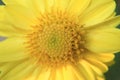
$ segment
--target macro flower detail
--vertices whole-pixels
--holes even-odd
[[[110,66],[113,62],[114,57],[114,53],[119,52],[120,50],[120,31],[117,27],[120,23],[120,15],[116,16],[115,10],[116,4],[114,0],[105,0],[107,1],[99,0],[42,0],[2,0],[5,5],[1,5],[0,8],[1,13],[0,14],[0,35],[8,38],[0,42],[0,79],[3,80],[104,80],[104,73],[108,70],[108,66]]]

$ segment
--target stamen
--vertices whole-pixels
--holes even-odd
[[[39,17],[39,24],[36,25],[38,26],[33,27],[33,32],[29,33],[26,38],[28,41],[27,40],[26,44],[28,51],[31,55],[31,57],[36,58],[34,59],[38,60],[38,65],[39,63],[41,64],[49,66],[56,66],[65,64],[70,62],[74,63],[78,62],[79,58],[81,57],[85,50],[83,44],[84,46],[85,41],[83,35],[84,37],[85,32],[82,26],[76,21],[76,17],[74,17],[71,15],[70,15],[67,13],[59,11],[61,13],[55,12],[47,13]]]

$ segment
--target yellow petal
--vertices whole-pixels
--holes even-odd
[[[81,66],[77,65],[71,64],[71,68],[73,72],[71,72],[75,74],[74,75],[78,78],[75,80],[85,80],[87,78],[83,75],[85,74],[78,68]]]
[[[56,79],[54,80],[64,80],[62,69],[63,68],[58,68],[56,71]]]
[[[91,30],[86,36],[86,42],[85,47],[91,51],[98,53],[114,53],[120,51],[120,41],[119,43],[120,39],[120,29],[119,29],[109,28],[111,29],[93,30],[94,31]]]
[[[42,13],[43,13],[48,10],[49,11],[51,7],[49,6],[52,5],[53,0],[33,0],[32,1],[34,8],[35,9],[37,10],[39,14]],[[51,1],[51,3],[49,2]]]
[[[96,53],[89,53],[85,54],[85,57],[87,57],[98,60],[102,62],[109,62],[113,60],[115,56],[114,55],[113,53],[98,53],[100,54]]]
[[[29,3],[29,7],[27,8],[32,7],[30,9],[34,12],[37,17],[39,17],[40,13],[44,13],[45,11],[45,2],[44,1],[46,0],[28,0],[27,3],[28,4]],[[28,1],[29,1],[30,2],[28,2]]]
[[[0,79],[7,73],[17,65],[21,63],[18,61],[14,61],[16,62],[10,62],[0,63]]]
[[[62,80],[79,80],[78,76],[77,78],[77,75],[72,71],[74,71],[74,67],[73,67],[70,65],[65,65],[67,66],[63,67],[63,73],[64,79]],[[82,77],[80,80],[82,80],[84,80],[82,78],[84,77]],[[81,76],[81,75],[80,74],[80,76]]]
[[[41,69],[40,65],[39,67],[38,67],[26,78],[24,79],[27,80],[38,80],[38,77],[40,73]]]
[[[7,62],[11,61],[24,59],[28,57],[29,57],[27,53],[25,53],[25,47],[23,43],[24,43],[24,39],[22,38],[9,38],[4,41],[0,42],[0,62]]]
[[[98,80],[105,80],[104,76],[100,77],[102,76],[99,76],[95,78]]]
[[[110,17],[113,13],[115,9],[115,2],[114,1],[110,1],[110,2],[103,4],[90,11],[85,15],[81,17],[80,18],[80,23],[85,25],[85,27],[89,27],[88,26],[97,24],[106,20],[106,18]]]
[[[39,80],[49,80],[51,71],[51,68],[45,69],[47,68],[42,68],[42,70],[38,76],[37,80],[38,79]]]
[[[30,73],[31,74],[35,68],[35,64],[33,63],[29,60],[24,60],[26,61],[20,61],[22,62],[12,68],[11,70],[7,72],[8,73],[3,76],[2,77],[3,80],[24,80],[26,76],[27,77]],[[31,64],[32,64],[32,65],[31,66]]]
[[[55,0],[43,0],[44,2],[45,9],[46,11],[51,11],[54,6],[55,3],[54,3]],[[42,0],[41,0],[42,1]]]
[[[120,23],[120,16],[115,16],[117,17],[114,17],[106,21],[92,26],[86,27],[87,30],[92,32],[94,29],[94,31],[98,31],[106,29],[113,28],[117,27]]]
[[[3,2],[7,5],[20,5],[24,6],[28,8],[36,15],[38,15],[36,4],[33,3],[36,3],[34,2],[38,0],[14,0],[11,1],[7,0],[3,0]],[[40,1],[41,0],[39,0],[39,1]]]
[[[20,1],[18,0],[9,1],[9,0],[3,0],[3,2],[5,2],[6,4],[9,5],[9,4],[20,4],[25,6],[28,6],[32,8],[34,7],[34,10],[35,8],[43,8],[44,9],[42,6],[44,6],[45,7],[45,9],[50,9],[53,4],[52,4],[54,2],[54,0],[20,0]],[[32,2],[32,3],[31,3]],[[35,6],[35,7],[34,6]]]
[[[11,0],[13,1],[7,0],[2,0],[6,5],[13,4],[11,5],[17,4],[26,6],[25,5],[27,6],[28,4],[26,3],[30,0]]]
[[[37,7],[37,9],[40,13],[44,13],[45,11],[49,12],[51,10],[61,10],[65,11],[68,6],[68,5],[70,1],[71,0],[33,0],[33,3],[36,5],[34,5],[36,9]]]
[[[0,6],[0,20],[1,22],[4,18],[4,13],[5,15],[4,7],[6,6]],[[1,26],[0,25],[0,27],[1,27]]]
[[[111,16],[106,19],[107,20],[114,18],[116,16],[116,12],[114,12],[114,13],[110,15]]]
[[[88,66],[90,66],[92,70],[93,70],[96,77],[100,77],[104,79],[103,74],[105,72],[108,70],[108,67],[106,67],[110,65],[106,64],[108,65],[105,64],[108,63],[112,62],[114,58],[114,54],[112,53],[98,53],[100,54],[96,53],[94,53],[88,52],[90,53],[85,53],[84,60]]]
[[[22,35],[26,33],[26,31],[16,27],[14,25],[5,23],[3,22],[4,23],[0,23],[0,36],[12,37],[13,36],[24,36]]]
[[[91,0],[71,0],[68,6],[68,11],[72,12],[70,13],[74,13],[78,15],[79,15],[87,8],[90,3]]]
[[[87,57],[85,57],[86,63],[91,67],[93,71],[99,75],[103,75],[103,72],[105,72],[109,69],[108,68],[105,64],[98,60]]]
[[[84,11],[86,14],[89,12],[93,9],[97,8],[98,6],[102,5],[111,1],[114,1],[112,0],[91,0],[91,2],[89,6],[90,7],[86,7],[88,8]]]
[[[85,60],[80,60],[79,65],[78,65],[80,70],[82,71],[83,75],[84,75],[86,80],[95,80],[95,77],[93,72],[91,68],[87,63]]]
[[[93,66],[90,62],[89,64],[89,60],[88,63],[91,68],[94,72],[94,73],[96,76],[101,75],[99,76],[103,75],[103,71],[98,67],[94,65]]]
[[[23,30],[22,29],[17,27],[9,22],[10,21],[7,21],[11,19],[7,18],[7,14],[9,13],[6,13],[5,8],[5,6],[0,6],[0,13],[1,11],[0,16],[0,36],[7,36],[5,37],[16,36],[20,35],[24,32],[25,33],[27,32]],[[15,22],[15,21],[14,20],[14,22]],[[16,23],[16,25],[17,25],[17,24]]]
[[[51,73],[49,79],[50,80],[57,80],[58,79],[56,75],[57,68],[53,68],[51,69]]]
[[[21,5],[14,5],[16,4],[12,5],[9,5],[5,6],[6,15],[4,16],[6,16],[5,21],[9,23],[10,24],[14,25],[14,26],[19,28],[22,29],[28,30],[32,28],[32,26],[35,26],[33,25],[37,23],[36,22],[35,18],[36,18],[34,14],[33,15],[32,11],[29,10],[31,9]]]
[[[39,6],[42,7],[40,6],[44,5],[42,2],[42,0],[23,0],[24,2],[19,1],[17,0],[20,4],[21,3],[30,10],[34,15],[36,18],[36,16],[39,17],[41,12],[39,9]],[[42,8],[44,9],[43,6]],[[43,1],[44,1],[45,0],[43,0]],[[23,4],[23,3],[24,3],[25,4]],[[39,4],[39,5],[38,5],[38,4]]]
[[[55,7],[61,10],[65,11],[67,8],[71,0],[55,0]]]

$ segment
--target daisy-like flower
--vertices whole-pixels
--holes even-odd
[[[116,5],[114,0],[3,0],[5,5],[0,6],[0,35],[8,38],[5,40],[0,42],[0,80],[104,80],[104,74],[108,70],[108,66],[112,63],[114,57],[114,53],[120,51],[120,31],[117,27],[120,23],[120,16],[115,16],[115,9]]]

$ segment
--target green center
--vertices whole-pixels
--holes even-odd
[[[61,40],[59,36],[59,35],[56,34],[56,33],[52,33],[54,34],[51,34],[48,40],[48,45],[49,49],[57,49],[55,48],[60,47],[60,40]]]

